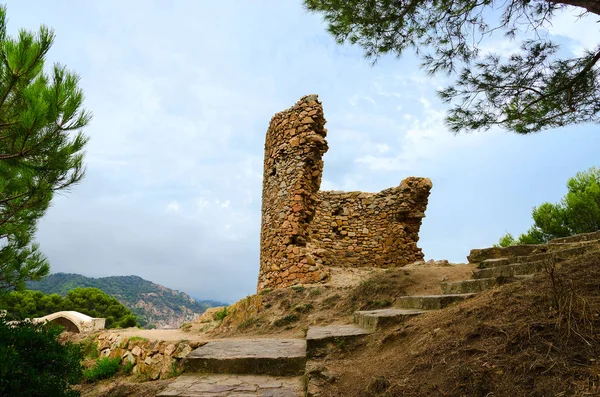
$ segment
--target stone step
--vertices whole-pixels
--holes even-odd
[[[465,280],[457,282],[444,282],[440,283],[443,294],[455,294],[472,293],[476,293],[484,291],[498,285],[496,278],[484,278],[486,279],[481,279]],[[509,278],[505,281],[511,281]]]
[[[588,241],[596,241],[600,240],[600,231],[595,231],[597,232],[586,233],[568,237],[554,239],[549,241],[549,244],[557,244],[572,243]]]
[[[307,347],[307,353],[308,357],[316,357],[324,355],[334,346],[342,346],[347,347],[355,341],[373,332],[356,325],[333,325],[327,326],[309,327],[306,337]]]
[[[443,294],[453,294],[476,293],[481,292],[499,285],[505,284],[520,280],[527,279],[534,275],[518,275],[520,276],[508,277],[503,277],[489,278],[465,280],[457,282],[444,282],[440,284]]]
[[[270,396],[293,397],[303,396],[303,383],[301,377],[278,377],[262,375],[207,374],[184,374],[180,376],[164,390],[155,395],[158,397],[177,396],[185,397],[197,397],[214,396],[219,397],[232,396]]]
[[[411,317],[424,313],[426,311],[411,309],[397,309],[389,308],[387,309],[383,309],[367,311],[358,311],[354,313],[354,322],[361,327],[374,331],[382,327],[399,324]]]
[[[194,350],[186,357],[185,364],[186,371],[195,371],[208,373],[251,374],[282,376],[294,376],[303,374],[306,362],[306,341],[302,339],[224,339],[212,341]]]
[[[473,278],[478,279],[483,279],[501,277],[509,277],[521,275],[533,274],[542,271],[545,265],[545,261],[535,261],[537,262],[520,263],[510,264],[510,265],[494,267],[483,269],[473,271]]]
[[[481,262],[477,267],[480,269],[503,266],[519,263],[524,263],[548,260],[553,258],[560,262],[568,258],[580,255],[596,247],[596,245],[586,243],[578,246],[557,250],[524,256],[519,256],[510,258],[506,257],[505,258],[487,259]]]
[[[483,269],[495,267],[504,266],[514,263],[514,257],[513,259],[505,257],[506,258],[501,258],[487,259],[483,260],[478,266],[479,269]]]
[[[540,255],[565,251],[575,250],[580,247],[584,253],[587,249],[595,249],[600,247],[600,241],[595,239],[596,233],[592,233],[593,236],[587,239],[577,240],[575,235],[572,238],[574,240],[567,240],[571,238],[553,240],[550,244],[540,244],[518,245],[506,247],[493,247],[481,249],[473,249],[467,258],[470,263],[481,263],[489,259],[496,259],[521,257],[521,262],[526,262],[539,259],[528,258],[536,255]],[[568,242],[563,242],[565,240]]]
[[[456,294],[436,295],[414,296],[405,296],[397,299],[394,303],[394,307],[400,309],[409,309],[432,310],[441,309],[457,302],[473,297],[476,294],[470,293],[465,294]]]

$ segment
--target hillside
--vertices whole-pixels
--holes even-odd
[[[77,274],[57,273],[49,276],[38,282],[29,282],[28,289],[39,290],[48,294],[56,293],[63,296],[70,290],[79,287],[95,287],[114,297],[127,307],[137,316],[140,323],[146,327],[169,328],[177,328],[184,322],[193,320],[210,307],[221,305],[223,303],[212,301],[197,301],[183,292],[176,291],[154,283],[137,276],[115,276],[99,278],[92,278]]]
[[[99,337],[99,352],[110,357],[124,357],[123,339],[136,337],[145,342],[143,348],[156,351],[154,341],[192,340],[202,345],[193,353],[172,358],[179,365],[185,365],[186,373],[173,382],[160,384],[131,379],[110,383],[100,394],[97,386],[82,387],[82,397],[118,395],[204,395],[227,396],[233,391],[267,389],[280,395],[301,396],[412,397],[429,396],[462,397],[507,396],[600,396],[598,361],[600,350],[600,232],[554,240],[547,244],[471,250],[468,264],[450,264],[445,261],[416,263],[395,269],[338,269],[327,283],[268,290],[246,298],[224,309],[211,309],[192,324],[177,330],[111,330]],[[138,357],[138,365],[161,379],[162,361],[153,367]],[[264,383],[256,383],[256,374],[265,374]],[[277,366],[271,362],[274,351],[278,354]]]

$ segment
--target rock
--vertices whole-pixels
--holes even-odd
[[[179,352],[173,355],[173,357],[178,358],[185,358],[192,350],[190,346],[188,345],[184,345]]]

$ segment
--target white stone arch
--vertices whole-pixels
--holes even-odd
[[[66,330],[72,332],[91,332],[103,329],[105,328],[105,318],[93,318],[84,314],[74,311],[62,311],[60,312],[53,313],[43,317],[33,319],[33,323],[54,322],[65,327]]]

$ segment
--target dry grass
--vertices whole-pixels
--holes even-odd
[[[381,308],[391,306],[395,299],[406,294],[406,288],[414,284],[412,276],[401,268],[373,273],[360,283],[344,287],[320,286],[296,286],[284,289],[268,290],[241,300],[229,308],[227,316],[211,330],[207,332],[210,337],[255,336],[276,334],[280,337],[303,337],[308,327],[313,325],[342,324],[352,323],[352,316],[355,310]],[[198,328],[204,325],[196,324]]]
[[[328,357],[327,369],[337,378],[337,382],[325,385],[324,396],[482,396],[600,396],[600,257],[596,252],[558,266],[549,262],[547,271],[528,281],[507,285],[485,293],[462,304],[415,318],[398,329],[390,330],[384,335],[374,335],[365,347],[350,353],[341,353],[336,357]]]

